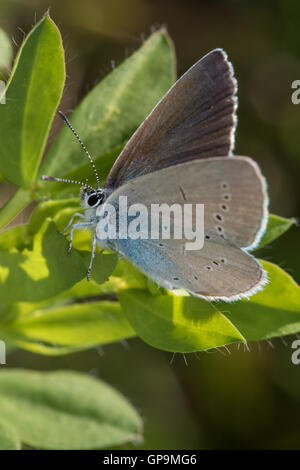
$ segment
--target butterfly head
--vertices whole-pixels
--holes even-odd
[[[95,208],[103,202],[105,198],[105,191],[99,187],[100,188],[96,189],[89,185],[87,179],[85,183],[77,180],[66,179],[44,175],[40,178],[45,181],[59,182],[75,184],[78,184],[82,187],[80,188],[81,202],[82,206],[86,209]]]
[[[80,192],[81,196],[81,200],[82,206],[86,209],[95,208],[99,206],[104,200],[104,191],[100,189],[96,190],[87,185],[83,185]]]

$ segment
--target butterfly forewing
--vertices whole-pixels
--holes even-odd
[[[116,188],[133,178],[180,163],[204,158],[230,155],[233,149],[236,120],[235,116],[236,102],[236,82],[233,76],[232,67],[225,53],[220,49],[216,49],[205,56],[187,71],[174,85],[149,115],[126,145],[112,168],[106,183],[106,188],[111,190]]]

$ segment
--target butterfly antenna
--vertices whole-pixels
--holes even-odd
[[[94,188],[89,185],[88,184],[81,181],[68,179],[60,178],[44,175],[40,178],[45,181],[59,182],[76,184],[80,185],[83,187],[89,188],[94,191]]]
[[[97,187],[98,191],[100,191],[100,182],[96,167],[93,160],[86,147],[73,127],[64,113],[60,111],[58,111],[58,112],[60,116],[64,121],[73,133],[79,142],[81,146],[88,158],[91,164],[96,177]]]

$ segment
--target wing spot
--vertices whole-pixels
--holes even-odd
[[[218,213],[217,213],[215,214],[214,215],[214,216],[217,221],[221,221],[221,223],[224,219],[222,215]]]

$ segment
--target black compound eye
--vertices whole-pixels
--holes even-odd
[[[98,196],[94,194],[89,197],[87,202],[90,207],[92,207],[97,204],[99,200],[99,196]]]

